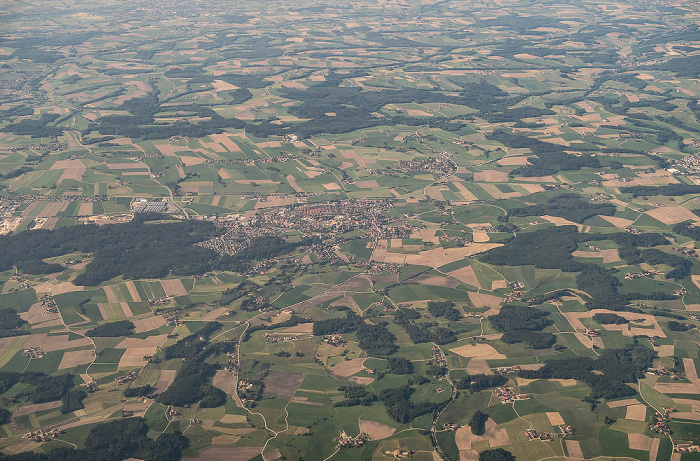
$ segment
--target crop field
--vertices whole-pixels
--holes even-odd
[[[515,461],[576,460],[694,461],[700,456],[700,226],[700,9],[696,2],[609,0],[561,1],[444,0],[191,2],[7,0],[0,13],[0,284],[0,449],[5,460],[33,460],[60,447],[61,459],[97,458],[94,446],[116,447],[115,459],[222,460],[388,460],[511,461]]]

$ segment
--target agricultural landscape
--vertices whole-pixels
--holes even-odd
[[[9,461],[108,460],[259,460],[644,461],[699,461],[700,454],[700,8],[696,2],[668,0],[319,0],[314,2],[190,0],[143,1],[6,0],[0,12],[0,459]]]

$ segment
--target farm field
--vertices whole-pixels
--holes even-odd
[[[3,460],[109,459],[162,460],[332,460],[561,461],[580,460],[695,461],[700,455],[700,8],[696,3],[670,0],[501,1],[415,0],[196,2],[8,0],[0,13],[0,448]]]

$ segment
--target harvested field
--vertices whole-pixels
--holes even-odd
[[[684,383],[657,383],[654,387],[654,389],[662,393],[667,394],[700,394],[700,390],[694,384]]]
[[[610,263],[617,262],[621,260],[619,253],[617,249],[605,249],[600,251],[603,257],[603,263]]]
[[[506,429],[497,429],[497,425],[490,417],[486,422],[484,435],[480,436],[472,434],[471,429],[467,426],[460,427],[455,434],[455,440],[461,456],[462,452],[472,450],[472,443],[477,442],[488,441],[491,448],[501,447],[509,445],[512,443]]]
[[[692,421],[700,421],[700,414],[691,412],[675,412],[670,415],[674,419],[680,419]]]
[[[455,277],[467,284],[474,286],[478,288],[482,288],[480,284],[472,266],[468,266],[449,272],[448,275]]]
[[[355,374],[365,369],[364,364],[366,358],[355,358],[357,359],[346,360],[341,362],[334,366],[329,369],[330,375],[337,379],[339,378],[337,377],[346,378]]]
[[[661,207],[647,211],[646,214],[663,223],[669,225],[677,224],[678,223],[689,220],[695,222],[699,221],[700,218],[689,210],[681,206],[675,206],[671,207]]]
[[[236,424],[245,423],[247,420],[245,415],[241,415],[225,414],[219,421],[225,424]]]
[[[625,400],[620,400],[609,402],[607,402],[608,407],[613,408],[617,408],[625,406],[636,405],[640,403],[637,399],[623,399]]]
[[[642,434],[634,433],[629,433],[628,438],[629,448],[634,450],[649,451],[651,447],[652,442],[652,438]]]
[[[187,295],[187,291],[183,285],[180,279],[172,279],[168,280],[161,280],[161,284],[164,290],[168,296],[182,296]]]
[[[349,381],[359,385],[366,386],[374,382],[374,378],[368,377],[364,377],[352,376],[346,379]]]
[[[486,360],[479,358],[472,358],[469,362],[466,368],[466,372],[471,375],[472,374],[482,374],[489,375],[493,374]]]
[[[34,404],[22,405],[16,412],[12,413],[12,418],[14,418],[25,415],[57,408],[61,407],[61,401],[59,400],[57,401],[47,402],[38,404]]]
[[[142,301],[139,294],[137,289],[133,281],[129,281],[125,283],[125,284],[133,301],[136,302],[140,302]]]
[[[452,181],[452,182],[458,190],[460,195],[467,201],[471,201],[478,200],[478,196],[477,198],[470,190],[466,188],[462,182],[458,181]]]
[[[469,292],[469,297],[471,302],[477,307],[486,307],[499,306],[504,298],[498,296],[481,293]]]
[[[506,359],[505,355],[500,353],[490,345],[486,344],[478,344],[474,345],[466,345],[449,350],[452,352],[463,357],[471,357],[469,358],[477,357],[480,359],[485,360]]]
[[[159,379],[155,386],[158,393],[160,393],[166,390],[174,380],[177,372],[176,370],[161,370]]]
[[[578,441],[566,439],[565,442],[566,446],[566,450],[568,454],[568,458],[584,459],[582,451],[580,445]]]
[[[279,333],[286,334],[311,334],[313,330],[313,323],[304,323],[291,327],[283,328]]]
[[[223,370],[218,370],[215,375],[213,379],[213,385],[223,391],[227,394],[232,395],[236,392],[236,374]]]
[[[683,358],[683,363],[685,371],[686,378],[694,384],[695,386],[700,388],[700,379],[698,376],[694,360],[691,358]]]
[[[241,152],[241,150],[237,144],[230,139],[226,133],[222,133],[218,134],[213,134],[209,137],[214,141],[222,145],[230,152]]]
[[[138,347],[126,349],[124,353],[121,357],[119,363],[119,368],[138,367],[144,366],[147,362],[143,357],[149,355],[154,355],[156,351],[157,347]]]
[[[504,166],[520,166],[528,164],[527,156],[513,156],[511,157],[505,157],[497,161],[497,164]]]
[[[32,305],[28,311],[20,313],[19,316],[21,319],[27,322],[31,325],[35,325],[44,322],[52,320],[60,320],[60,314],[56,313],[50,313],[44,314],[41,307],[41,303],[37,303]]]
[[[166,324],[165,318],[161,315],[156,316],[138,320],[131,320],[135,327],[135,333],[140,333],[154,330],[159,328]]]
[[[359,419],[359,426],[360,432],[366,433],[373,440],[378,440],[383,439],[389,437],[395,433],[396,429],[381,423]]]
[[[643,404],[636,404],[634,405],[627,406],[625,419],[639,421],[646,421],[646,406]]]
[[[376,189],[380,187],[376,180],[366,180],[362,181],[356,181],[355,184],[358,188],[365,189]]]
[[[265,388],[263,393],[281,396],[290,396],[294,394],[301,384],[305,375],[300,373],[294,373],[274,371],[270,371],[264,379]]]
[[[510,180],[507,172],[503,171],[488,170],[474,173],[474,182],[499,182],[508,183]]]
[[[336,183],[324,183],[323,186],[326,190],[331,191],[340,190],[341,188],[341,186]]]
[[[657,354],[658,352],[659,357],[670,357],[674,355],[675,348],[674,345],[661,345],[659,348]]]
[[[295,403],[314,406],[323,406],[323,403],[318,402],[314,402],[308,401],[308,397],[305,397],[295,396],[290,399],[290,403]]]
[[[552,223],[556,226],[576,226],[580,230],[582,227],[582,225],[568,220],[564,218],[554,216],[543,215],[541,218]]]
[[[621,218],[610,216],[609,216],[600,215],[598,216],[607,221],[615,226],[620,228],[624,228],[628,227],[633,224],[633,221],[628,219]]]
[[[200,450],[198,457],[185,457],[181,459],[184,461],[247,461],[261,454],[263,447],[210,447]]]
[[[572,256],[576,257],[587,258],[601,258],[604,256],[600,253],[602,252],[595,251],[577,250],[572,253]]]
[[[290,174],[286,175],[286,179],[290,186],[295,192],[304,193],[304,191],[296,182],[296,180],[294,176]]]
[[[77,291],[83,291],[83,287],[74,285],[69,282],[51,283],[53,282],[41,282],[34,286],[35,291],[39,294],[40,293],[48,293],[54,295]]]
[[[103,288],[107,298],[107,302],[110,303],[117,303],[124,300],[120,300],[117,296],[112,287],[113,286],[106,286]]]
[[[653,438],[650,449],[649,450],[649,461],[656,461],[657,456],[660,442],[661,438]]]
[[[64,353],[60,363],[58,367],[59,370],[63,369],[72,368],[92,362],[94,358],[93,349],[88,349],[86,350],[68,351]]]
[[[204,316],[203,316],[201,320],[204,321],[210,322],[215,320],[229,311],[229,309],[225,307],[221,307],[216,309],[215,309]]]
[[[231,178],[231,174],[224,169],[222,168],[218,170],[217,169],[218,174],[222,180],[229,179]]]
[[[137,348],[152,347],[158,347],[162,345],[165,341],[167,339],[167,335],[153,335],[155,336],[150,336],[144,339],[134,338],[125,338],[115,347],[121,349]]]
[[[459,282],[451,278],[433,275],[425,274],[420,275],[412,278],[406,281],[409,283],[415,283],[425,285],[437,286],[444,287],[455,288],[459,286]]]
[[[553,426],[557,426],[566,424],[563,418],[559,412],[546,412],[546,415],[552,425]]]
[[[45,352],[49,352],[76,348],[89,347],[93,346],[92,340],[88,338],[81,338],[73,340],[69,340],[69,335],[58,335],[56,336],[47,336],[45,337],[41,346]],[[25,347],[29,347],[25,343]]]

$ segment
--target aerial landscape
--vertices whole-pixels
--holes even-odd
[[[115,460],[174,461],[373,460],[464,461],[700,461],[700,3],[676,0],[318,0],[313,2],[193,0],[5,0],[0,9],[0,455],[1,461]]]

